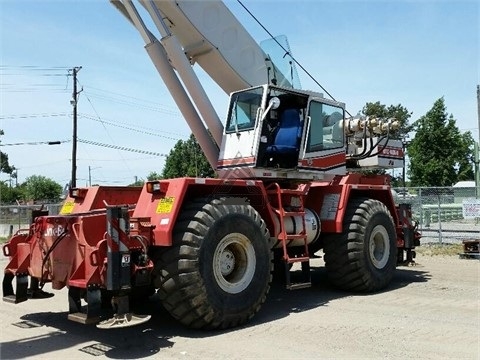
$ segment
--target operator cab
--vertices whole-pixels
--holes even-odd
[[[266,85],[232,93],[230,102],[217,169],[219,176],[226,178],[273,178],[296,179],[330,179],[339,174],[345,174],[345,140],[343,128],[344,112],[344,104],[326,99],[319,93],[283,88],[271,85]]]

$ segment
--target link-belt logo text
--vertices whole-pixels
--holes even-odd
[[[58,226],[49,227],[46,229],[43,235],[45,237],[54,237],[58,236],[64,232],[65,228],[61,225],[56,225]]]

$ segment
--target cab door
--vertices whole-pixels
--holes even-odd
[[[230,106],[220,153],[217,169],[224,169],[232,167],[252,167],[255,165],[257,156],[259,133],[262,127],[258,122],[260,121],[262,105],[264,101],[264,87],[258,87],[248,90],[231,94]]]

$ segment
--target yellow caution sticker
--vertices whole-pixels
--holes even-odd
[[[174,203],[174,197],[167,197],[160,199],[156,209],[156,213],[159,214],[171,213]]]
[[[71,214],[73,211],[75,203],[72,201],[66,201],[63,205],[61,209],[60,214],[63,215]]]

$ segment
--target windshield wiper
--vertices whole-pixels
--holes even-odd
[[[239,133],[238,124],[237,115],[237,111],[238,95],[237,95],[235,99],[234,105],[234,121],[235,131],[238,137]]]

